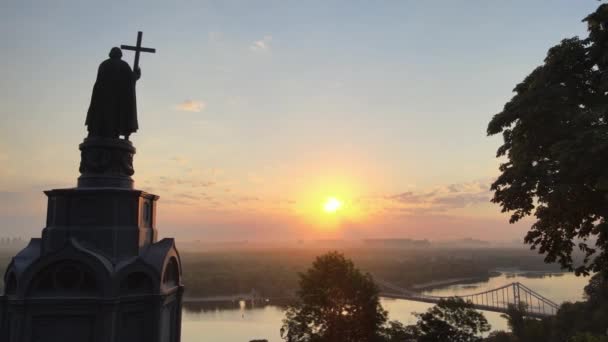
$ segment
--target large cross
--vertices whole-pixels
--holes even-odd
[[[140,31],[138,31],[137,42],[136,46],[122,45],[121,44],[121,49],[130,50],[131,50],[135,51],[135,55],[133,67],[133,71],[137,70],[138,68],[140,52],[156,53],[154,52],[157,51],[153,48],[146,48],[141,46],[142,37],[143,33]]]

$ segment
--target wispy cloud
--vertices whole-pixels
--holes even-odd
[[[159,184],[170,187],[177,186],[185,186],[189,188],[209,187],[213,186],[217,183],[214,181],[210,181],[198,179],[176,178],[164,176],[161,176],[158,181]]]
[[[180,111],[193,112],[199,112],[203,111],[206,107],[206,103],[204,101],[194,100],[186,100],[182,102],[175,106],[175,110],[176,109]]]
[[[250,47],[251,50],[255,52],[260,52],[269,51],[271,47],[270,44],[272,40],[272,36],[268,35],[262,38],[262,39],[254,41]]]
[[[261,199],[259,197],[255,196],[242,196],[236,199],[239,201],[244,202],[251,202],[260,201]]]
[[[176,163],[181,166],[185,166],[189,164],[190,163],[189,159],[186,158],[182,156],[175,156],[170,159],[170,160]]]
[[[464,183],[447,185],[424,191],[419,192],[409,191],[385,196],[386,205],[385,210],[395,210],[403,212],[414,213],[444,212],[450,210],[464,208],[489,202],[491,197],[490,184],[489,180],[481,180]]]

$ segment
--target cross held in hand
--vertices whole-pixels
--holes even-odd
[[[143,33],[140,31],[138,31],[137,42],[136,46],[122,45],[121,44],[121,49],[135,51],[135,55],[133,67],[133,71],[136,71],[138,68],[140,51],[141,52],[155,53],[157,51],[153,48],[146,48],[141,46],[142,37]]]

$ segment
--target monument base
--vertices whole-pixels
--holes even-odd
[[[60,251],[46,255],[42,254],[41,239],[32,239],[29,245],[13,258],[5,276],[5,295],[0,297],[0,341],[15,342],[63,342],[67,341],[84,342],[180,342],[182,293],[180,261],[172,239],[165,239],[149,246],[137,256],[114,265],[102,256],[84,248],[72,239]]]
[[[111,187],[120,188],[133,188],[133,181],[131,177],[134,173],[133,162],[133,156],[137,152],[130,141],[117,138],[87,137],[80,145],[81,155],[80,171],[81,175],[78,179],[78,188],[85,188]]]
[[[157,241],[155,213],[158,196],[137,190],[124,188],[96,188],[80,187],[69,189],[57,189],[44,192],[48,197],[47,223],[40,238],[32,239],[29,244],[12,259],[5,274],[5,295],[0,297],[0,341],[15,342],[63,342],[67,341],[88,342],[180,342],[182,296],[181,261],[173,239]]]

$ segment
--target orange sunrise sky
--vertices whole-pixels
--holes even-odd
[[[158,53],[141,55],[142,78],[137,84],[139,131],[134,134],[136,188],[159,195],[158,220],[160,235],[209,241],[322,239],[407,238],[439,240],[467,238],[510,241],[522,238],[530,222],[511,225],[498,206],[490,203],[489,185],[499,172],[495,153],[502,137],[486,137],[486,125],[511,97],[514,86],[543,61],[547,50],[564,38],[586,33],[581,19],[598,5],[595,1],[432,2],[414,1],[385,2],[383,7],[371,2],[178,2],[174,4],[142,0],[122,4],[119,12],[97,2],[66,1],[52,2],[7,1],[0,11],[0,38],[3,61],[0,65],[0,222],[5,236],[36,237],[44,226],[46,201],[43,190],[75,186],[78,175],[79,144],[86,135],[84,123],[97,68],[114,45],[134,44],[137,30],[144,31],[144,45],[156,48]],[[126,52],[124,59],[132,63],[132,53]]]

